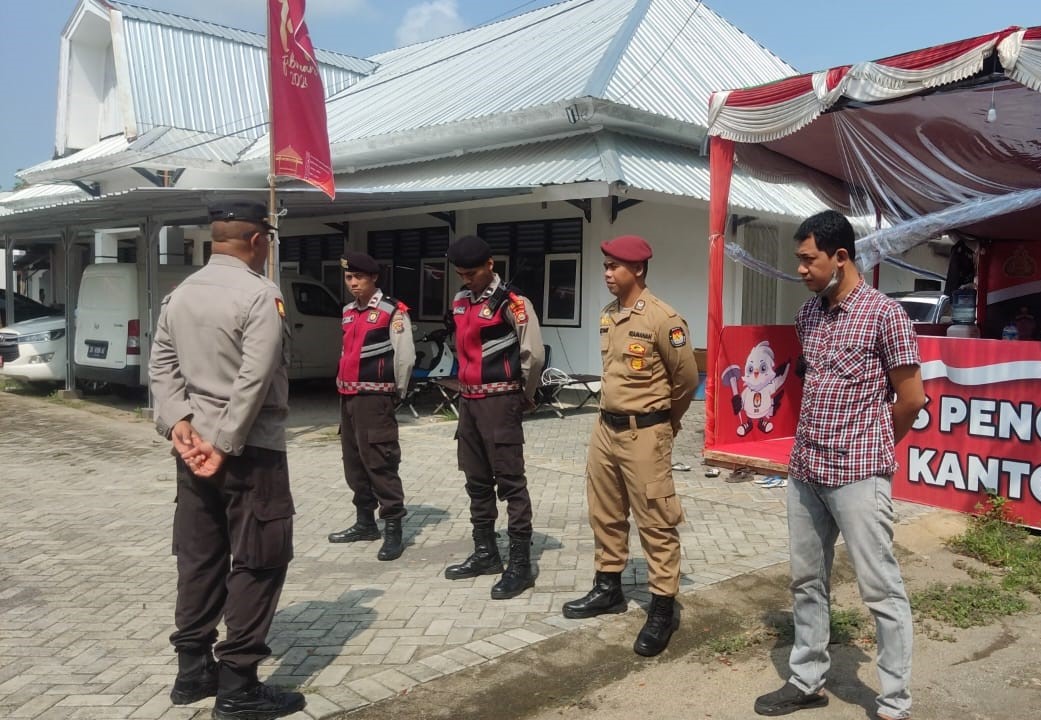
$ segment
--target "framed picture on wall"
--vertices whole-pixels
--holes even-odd
[[[546,255],[544,273],[543,312],[543,325],[580,326],[581,253],[559,253]]]

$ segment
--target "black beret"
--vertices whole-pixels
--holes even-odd
[[[211,223],[221,221],[241,221],[259,224],[270,230],[275,228],[268,222],[268,210],[263,204],[244,201],[234,201],[210,206],[208,210]]]
[[[350,251],[344,254],[341,258],[340,263],[343,270],[349,272],[358,272],[372,274],[379,274],[381,269],[377,261],[366,253]]]
[[[471,268],[476,268],[485,264],[492,256],[490,246],[482,239],[475,235],[469,235],[460,238],[450,245],[446,254],[448,259],[457,267],[466,269]]]

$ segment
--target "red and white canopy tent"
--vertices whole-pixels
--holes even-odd
[[[901,244],[900,235],[915,235],[902,229],[924,224],[933,235],[956,228],[968,236],[1041,241],[1041,27],[1014,28],[878,60],[793,77],[756,87],[717,92],[710,98],[709,122],[711,183],[707,377],[706,382],[706,451],[717,441],[718,354],[722,335],[724,246],[730,182],[735,160],[746,170],[779,181],[803,180],[841,210],[884,217],[892,226],[873,253],[874,263],[888,251],[897,252],[927,238],[920,234]]]

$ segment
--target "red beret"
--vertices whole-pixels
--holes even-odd
[[[622,261],[634,263],[647,261],[653,256],[653,252],[649,244],[642,237],[633,235],[619,236],[611,240],[602,242],[600,246],[603,253]]]

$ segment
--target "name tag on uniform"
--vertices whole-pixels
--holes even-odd
[[[459,305],[453,309],[453,315],[463,315],[467,312],[465,306]]]
[[[355,316],[352,314],[348,314],[343,317],[342,324],[346,325],[354,322]]]

